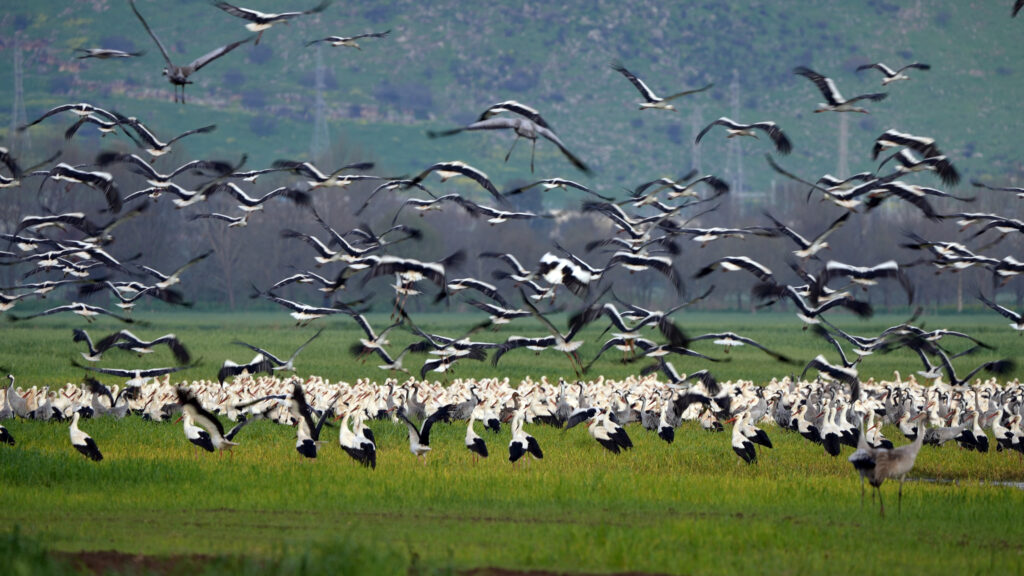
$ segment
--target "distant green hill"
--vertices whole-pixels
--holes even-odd
[[[537,176],[569,176],[613,193],[652,177],[679,175],[691,167],[694,132],[721,115],[745,121],[775,120],[790,136],[795,148],[785,165],[810,177],[837,170],[838,115],[811,113],[820,96],[809,81],[791,74],[792,67],[804,64],[834,78],[845,96],[880,90],[881,75],[873,70],[855,74],[855,66],[877,60],[894,65],[920,60],[934,66],[888,88],[889,99],[869,105],[871,115],[850,115],[848,164],[851,172],[874,168],[868,156],[872,140],[888,127],[934,137],[967,177],[1003,178],[1020,168],[1021,19],[1009,19],[1011,1],[777,1],[664,3],[639,1],[498,2],[468,7],[464,2],[400,0],[333,4],[325,12],[268,29],[259,45],[243,47],[197,73],[185,106],[171,102],[172,88],[160,75],[163,60],[124,0],[7,2],[0,40],[0,136],[8,143],[14,99],[15,50],[22,51],[24,107],[29,119],[56,104],[83,100],[139,117],[166,134],[216,121],[217,132],[182,142],[192,156],[249,154],[249,167],[261,167],[278,158],[308,158],[316,113],[316,54],[323,62],[325,111],[334,154],[378,160],[381,173],[411,173],[435,161],[461,159],[488,172],[499,185],[529,178],[529,144],[520,143],[507,164],[502,161],[513,138],[496,134],[465,134],[443,140],[428,140],[423,132],[469,121],[489,104],[513,98],[541,110],[569,147],[597,170],[591,179],[577,172],[547,142],[537,144]],[[138,7],[178,61],[187,62],[215,47],[246,36],[243,22],[199,0],[138,0]],[[661,94],[714,82],[712,91],[677,101],[681,112],[637,111],[638,92],[607,64],[618,59]],[[762,161],[769,142],[743,141],[746,188],[766,191],[774,177]],[[727,141],[721,132],[711,132],[700,148],[701,170],[736,179],[727,169]],[[364,41],[361,49],[303,46],[311,39],[389,29],[390,38]],[[72,49],[98,46],[148,51],[144,57],[128,60],[76,60]],[[64,130],[71,120],[60,117],[33,128],[29,135],[37,144]],[[264,10],[304,8],[302,1],[247,0],[244,5]]]

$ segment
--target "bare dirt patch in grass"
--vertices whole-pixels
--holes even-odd
[[[201,555],[171,555],[167,556],[128,554],[112,550],[99,551],[53,552],[56,558],[66,562],[78,569],[93,574],[99,575],[112,573],[129,574],[151,574],[161,576],[172,574],[182,574],[209,561],[213,557]]]

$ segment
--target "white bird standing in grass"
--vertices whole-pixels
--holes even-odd
[[[78,425],[81,415],[79,411],[75,411],[69,428],[71,445],[79,452],[91,460],[95,461],[99,461],[103,460],[103,456],[92,438],[86,433],[79,429]]]
[[[737,417],[733,418],[734,425],[732,433],[732,447],[734,451],[742,460],[748,464],[753,464],[757,462],[757,455],[756,450],[753,444],[743,433],[743,424],[748,415],[746,411],[740,413]]]
[[[474,462],[479,458],[488,458],[488,449],[483,439],[475,433],[473,426],[476,419],[475,416],[471,415],[467,427],[465,439],[465,444],[467,449],[474,454]]]
[[[6,444],[11,446],[15,446],[15,440],[8,430],[2,425],[0,425],[0,444]]]

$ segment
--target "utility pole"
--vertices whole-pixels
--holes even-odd
[[[727,151],[727,171],[730,175],[732,189],[734,194],[741,198],[745,196],[745,187],[743,170],[742,149],[739,138],[733,138],[729,140]],[[733,119],[740,118],[740,87],[738,69],[733,69],[733,79],[730,85],[730,99]]]
[[[27,131],[18,132],[17,128],[28,123],[24,105],[23,90],[23,75],[21,41],[21,32],[15,32],[13,49],[14,61],[14,96],[11,117],[11,126],[8,134],[9,140],[9,149],[12,155],[18,155],[22,150],[31,148],[31,142]]]
[[[847,178],[850,175],[848,163],[848,113],[839,113],[839,120],[838,151],[838,160],[836,176],[841,179]]]
[[[310,157],[319,161],[329,148],[329,136],[326,118],[326,107],[324,99],[325,83],[325,69],[322,57],[323,43],[318,43],[315,58],[315,105],[314,128],[310,145]]]

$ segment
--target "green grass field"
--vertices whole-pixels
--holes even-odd
[[[1019,522],[1024,490],[990,483],[1024,481],[1024,464],[1017,454],[968,452],[953,446],[923,450],[911,476],[940,482],[910,481],[904,486],[903,511],[897,515],[895,483],[882,486],[888,514],[881,518],[869,495],[862,508],[858,480],[844,454],[834,459],[796,435],[768,427],[775,449],[762,451],[757,466],[742,466],[730,449],[728,433],[708,434],[687,423],[670,446],[634,424],[627,428],[637,448],[618,456],[604,452],[581,427],[565,432],[542,426],[527,427],[545,450],[545,459],[513,468],[507,461],[508,430],[482,433],[493,455],[476,464],[462,445],[465,424],[437,425],[427,466],[409,454],[405,428],[387,421],[372,422],[380,452],[376,471],[354,464],[335,444],[336,429],[327,432],[319,460],[310,463],[295,454],[293,431],[261,421],[244,429],[234,457],[194,456],[178,425],[129,419],[86,421],[82,425],[106,454],[103,463],[88,462],[70,448],[64,424],[20,421],[4,422],[19,443],[0,451],[0,559],[14,568],[9,574],[68,573],[83,551],[111,551],[155,559],[160,570],[220,573],[260,571],[274,573],[495,573],[494,568],[572,573],[638,572],[704,574],[745,573],[1020,573],[1024,568],[1024,533]],[[248,352],[229,343],[234,337],[290,353],[314,328],[294,329],[280,313],[237,316],[187,314],[152,318],[152,327],[132,329],[141,334],[176,332],[204,362],[185,378],[212,377],[224,357],[247,361]],[[70,369],[70,328],[81,323],[50,319],[7,328],[0,363],[12,368],[24,384],[78,381],[82,372]],[[804,361],[825,348],[790,316],[685,314],[679,320],[692,335],[726,326]],[[300,374],[317,373],[335,380],[384,376],[370,365],[354,365],[346,350],[355,336],[350,322],[328,321],[322,338],[300,356]],[[509,354],[496,369],[487,364],[461,366],[455,375],[570,376],[564,357],[520,351]],[[1000,348],[995,354],[1017,357],[1020,339],[990,315],[934,318],[929,324],[961,328]],[[763,381],[801,368],[776,364],[743,349],[717,373]],[[905,374],[918,369],[916,359],[895,354],[866,361],[861,374],[882,376],[894,366]],[[416,320],[426,327],[450,330],[469,324],[464,317],[425,316]],[[592,375],[626,375],[640,365],[621,366],[613,356],[596,364]],[[109,357],[103,365],[157,364],[170,358]],[[846,321],[863,335],[898,319],[881,317],[867,323]],[[596,349],[596,333],[588,335],[586,358]],[[497,337],[520,332],[506,328]],[[396,346],[408,337],[395,334]]]

